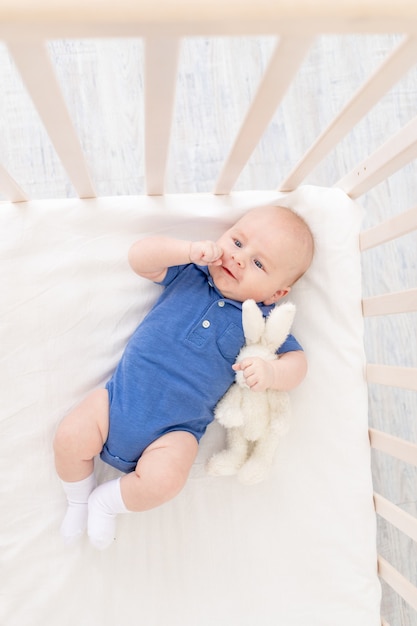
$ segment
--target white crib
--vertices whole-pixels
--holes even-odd
[[[4,0],[0,7],[3,145],[0,165],[2,290],[2,377],[5,383],[1,422],[2,503],[0,511],[3,566],[1,624],[12,626],[47,624],[179,626],[318,625],[417,626],[417,517],[415,484],[417,460],[417,333],[416,177],[417,139],[416,95],[417,75],[417,4],[412,0],[383,1],[235,0],[50,1]],[[269,202],[286,203],[305,215],[323,248],[311,278],[294,290],[298,331],[309,355],[323,343],[321,320],[309,321],[308,302],[328,316],[322,320],[337,337],[311,365],[311,384],[294,392],[295,424],[278,457],[274,478],[249,493],[230,479],[212,479],[204,474],[204,460],[222,441],[222,433],[212,425],[185,493],[177,501],[136,519],[121,520],[120,541],[105,555],[92,552],[85,543],[70,553],[61,546],[57,531],[64,502],[54,471],[51,444],[56,423],[77,400],[108,377],[132,329],[157,294],[152,285],[139,284],[124,262],[129,243],[146,232],[165,231],[180,236],[212,236],[250,206]],[[341,407],[337,418],[330,414],[306,420],[316,386],[319,406]],[[348,98],[341,86],[354,64],[356,87]],[[311,507],[318,477],[318,508],[300,515],[302,497]],[[356,296],[360,274],[359,247],[362,254],[362,321]],[[369,448],[364,436],[363,407],[369,403]],[[366,367],[356,342],[365,328]],[[85,63],[102,46],[100,66]],[[99,477],[114,476],[114,471],[97,464]],[[309,485],[306,464],[318,462]],[[374,495],[367,472],[371,456]],[[109,94],[113,109],[96,94]],[[378,558],[374,532],[378,520]],[[383,592],[379,619],[379,584]],[[338,275],[353,282],[338,284]],[[364,397],[363,372],[369,388]],[[351,399],[359,398],[358,414]],[[222,77],[225,66],[234,72]]]

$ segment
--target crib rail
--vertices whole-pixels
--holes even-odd
[[[0,163],[0,188],[6,198],[13,202],[17,202],[26,201],[28,198],[24,191],[20,187],[17,183]]]
[[[145,131],[145,170],[146,190],[149,195],[161,195],[164,191],[164,183],[169,146],[173,111],[175,100],[176,75],[180,43],[178,39],[168,38],[153,38],[146,40],[145,53],[145,117],[148,121]]]
[[[399,367],[383,365],[368,364],[366,370],[368,382],[373,383],[392,386],[405,389],[417,390],[417,368]]]
[[[363,161],[344,177],[338,181],[337,186],[341,188],[354,199],[368,191],[413,160],[417,157],[417,118],[414,118],[404,127],[371,155]]]
[[[378,315],[386,315],[396,313],[412,312],[417,310],[417,288],[413,288],[405,291],[391,293],[364,299],[362,305],[363,313],[365,316]]]
[[[298,186],[306,177],[327,155],[343,138],[399,79],[407,70],[415,64],[417,52],[417,37],[406,37],[360,88],[313,144],[281,184],[281,190],[288,191]]]
[[[417,520],[411,515],[401,509],[379,494],[375,493],[374,497],[376,512],[390,522],[397,528],[404,532],[409,537],[415,541],[417,541]]]
[[[417,466],[417,445],[370,428],[370,440],[372,448],[376,449],[404,462]],[[412,540],[417,542],[417,519],[400,508],[379,494],[374,493],[375,511],[382,517]],[[406,601],[412,607],[417,611],[417,588],[385,559],[378,556],[378,569],[380,577]]]
[[[310,46],[313,39],[303,37],[282,37],[277,45],[260,86],[238,134],[221,172],[214,191],[217,194],[226,194],[230,192],[272,118],[294,75]]]
[[[417,466],[417,445],[400,438],[391,435],[371,428],[369,431],[371,445],[374,449],[379,450],[396,458],[407,463]]]
[[[417,9],[413,0],[397,0],[394,4],[369,0],[351,0],[341,3],[335,3],[328,0],[313,3],[309,0],[282,0],[278,3],[267,0],[230,0],[226,2],[219,0],[183,0],[174,3],[170,0],[143,0],[139,3],[132,0],[121,0],[117,3],[106,0],[101,0],[99,13],[95,3],[66,0],[62,0],[58,3],[51,0],[40,0],[34,4],[32,0],[2,0],[0,11],[0,21],[4,23],[7,32],[13,31],[15,25],[26,26],[30,34],[35,26],[46,36],[85,36],[93,29],[102,36],[118,34],[129,34],[147,31],[182,34],[255,34],[276,32],[278,23],[282,32],[298,33],[315,32],[410,32],[416,28]]]
[[[31,43],[27,42],[9,42],[9,48],[19,72],[60,159],[70,178],[80,198],[96,197],[89,175],[83,151],[68,111],[46,49],[42,42]]]
[[[417,207],[414,207],[401,214],[387,220],[370,229],[361,233],[360,238],[360,245],[361,251],[369,250],[374,247],[393,240],[413,231],[417,229]]]
[[[214,189],[215,194],[230,193],[284,97],[316,35],[325,32],[340,32],[347,28],[359,32],[361,20],[356,19],[355,28],[349,27],[349,16],[355,15],[355,3],[327,4],[312,7],[306,0],[288,4],[246,1],[243,6],[239,3],[239,20],[235,19],[230,3],[194,3],[185,0],[173,16],[171,2],[154,2],[136,3],[123,0],[121,10],[104,1],[99,21],[85,3],[79,5],[65,1],[56,6],[46,0],[35,7],[27,0],[21,0],[25,11],[14,9],[14,3],[2,3],[0,10],[0,36],[7,44],[24,84],[45,127],[60,160],[80,198],[96,197],[94,186],[87,162],[44,43],[50,38],[63,37],[132,36],[143,37],[145,46],[145,190],[150,196],[164,193],[176,89],[178,60],[182,37],[202,33],[207,34],[212,27],[216,35],[241,32],[272,33],[279,37],[268,66],[221,168]],[[368,31],[379,30],[378,19],[387,20],[385,32],[394,32],[397,19],[401,21],[402,29],[410,33],[379,66],[311,146],[288,175],[284,176],[279,188],[288,192],[306,180],[307,176],[378,101],[417,61],[417,7],[411,2],[396,3],[394,19],[380,3],[377,7],[370,1],[362,3],[359,14],[366,23]],[[417,157],[417,116],[378,149],[336,183],[352,197],[358,197]],[[18,202],[27,199],[28,194],[3,166],[0,176],[0,190],[7,199]],[[298,28],[296,36],[288,25],[286,19]],[[366,19],[372,4],[373,20]]]
[[[379,572],[380,576],[411,606],[417,611],[417,588],[413,585],[384,559],[380,557],[378,562]]]
[[[360,239],[360,246],[363,251],[383,245],[417,230],[417,209],[414,207],[362,233]],[[413,288],[399,292],[392,292],[364,299],[362,305],[364,317],[411,313],[417,311],[417,289]],[[366,367],[366,378],[369,383],[394,387],[408,390],[417,391],[417,368],[392,366],[380,364],[368,363]],[[371,428],[369,432],[371,447],[404,463],[417,467],[417,445],[411,442]],[[417,519],[378,493],[373,493],[376,513],[411,540],[417,543]],[[410,581],[382,556],[378,556],[378,574],[408,605],[417,611],[417,588]],[[355,188],[363,192],[364,186],[360,184]],[[389,624],[383,619],[382,624]],[[400,140],[400,151],[402,145]]]

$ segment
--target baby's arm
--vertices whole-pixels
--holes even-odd
[[[232,365],[235,371],[242,370],[246,384],[254,391],[264,391],[269,388],[281,391],[289,391],[299,385],[304,378],[307,372],[307,361],[303,351],[291,351],[280,355],[277,359],[270,361],[266,361],[258,357],[249,357],[245,359],[239,364]]]
[[[153,281],[158,282],[162,281],[166,274],[168,267],[190,263],[195,263],[201,265],[217,265],[221,264],[221,257],[223,253],[216,243],[211,241],[199,241],[195,242],[159,236],[145,238],[139,240],[133,244],[129,251],[129,262],[133,270],[141,276]]]

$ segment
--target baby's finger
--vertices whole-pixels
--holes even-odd
[[[209,266],[218,266],[222,265],[222,259],[220,258],[217,259],[208,263]]]
[[[249,359],[243,359],[240,363],[240,370],[244,371],[249,367],[252,365],[252,361]]]
[[[223,254],[223,250],[218,246],[214,242],[211,252],[211,256],[210,263],[217,264],[221,264],[221,258]]]

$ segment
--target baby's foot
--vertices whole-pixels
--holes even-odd
[[[88,499],[90,494],[96,486],[96,480],[94,474],[92,474],[81,481],[71,482],[62,481],[63,488],[66,494],[68,505],[66,513],[60,529],[61,535],[65,543],[68,545],[72,544],[79,539],[87,528],[88,506]]]
[[[77,503],[69,503],[65,516],[60,528],[60,532],[64,542],[66,545],[70,545],[76,542],[83,534],[87,528],[88,508],[87,502],[83,504]]]
[[[128,512],[123,502],[120,489],[120,479],[116,479],[105,483],[101,485],[93,491],[88,500],[88,534],[91,544],[96,548],[101,550],[105,549],[111,545],[115,539],[116,523],[116,517],[118,513]]]

